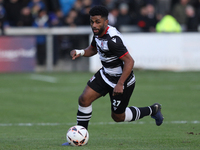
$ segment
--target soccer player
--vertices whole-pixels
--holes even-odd
[[[134,61],[127,49],[125,45],[122,37],[119,31],[114,27],[108,25],[108,10],[103,6],[95,6],[89,11],[90,17],[90,23],[92,30],[94,34],[93,39],[90,46],[85,49],[79,50],[72,50],[70,54],[73,60],[81,56],[89,57],[94,55],[98,53],[103,67],[89,80],[83,92],[79,98],[79,105],[77,115],[77,124],[83,126],[88,130],[88,124],[92,115],[92,102],[101,97],[109,93],[111,105],[111,116],[115,122],[126,122],[135,121],[144,117],[145,116],[150,116],[155,119],[156,125],[160,126],[163,121],[163,116],[161,112],[161,105],[157,103],[147,107],[138,107],[140,108],[134,106],[128,107],[129,101],[135,86],[135,76],[133,72]],[[69,145],[67,142],[62,145]]]

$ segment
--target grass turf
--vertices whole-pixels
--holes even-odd
[[[39,149],[46,150],[70,149],[97,150],[138,150],[136,149],[147,150],[155,149],[162,150],[178,150],[199,149],[200,145],[200,120],[199,116],[200,112],[199,106],[200,93],[200,72],[180,72],[158,71],[135,71],[136,79],[136,87],[131,98],[129,106],[139,106],[137,107],[147,106],[157,102],[162,103],[162,111],[165,117],[163,125],[157,127],[154,122],[150,117],[146,117],[138,121],[129,123],[114,123],[110,116],[110,104],[108,96],[102,97],[93,103],[93,115],[90,122],[89,131],[90,137],[88,145],[81,147],[64,147],[60,145],[66,141],[65,135],[69,127],[76,124],[77,100],[79,96],[82,92],[87,82],[94,74],[77,72],[71,73],[52,73],[32,74],[28,73],[18,74],[0,74],[0,150],[15,150],[28,149],[35,150]],[[48,79],[50,75],[51,80],[44,80],[44,77]]]

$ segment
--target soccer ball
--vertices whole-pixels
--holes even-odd
[[[74,125],[76,126],[72,126],[68,131],[66,135],[66,138],[69,144],[73,146],[81,146],[86,145],[89,139],[89,134],[87,130],[87,129],[82,126],[78,125]]]

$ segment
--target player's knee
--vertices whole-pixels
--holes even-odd
[[[112,113],[112,115],[111,115],[113,120],[116,122],[123,122],[124,120],[124,119],[123,115],[116,114]]]
[[[79,98],[79,105],[84,107],[86,105],[86,101],[83,95],[82,94]]]
[[[87,107],[91,105],[87,100],[87,98],[83,95],[82,94],[79,98],[79,105],[83,107]]]

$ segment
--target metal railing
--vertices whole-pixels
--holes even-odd
[[[46,70],[48,71],[52,71],[53,69],[53,36],[56,35],[87,35],[91,34],[91,28],[88,26],[80,26],[78,27],[62,27],[44,28],[24,27],[15,27],[5,28],[4,33],[5,36],[14,36],[35,35],[45,35],[46,37],[46,52],[47,50],[46,57]]]

